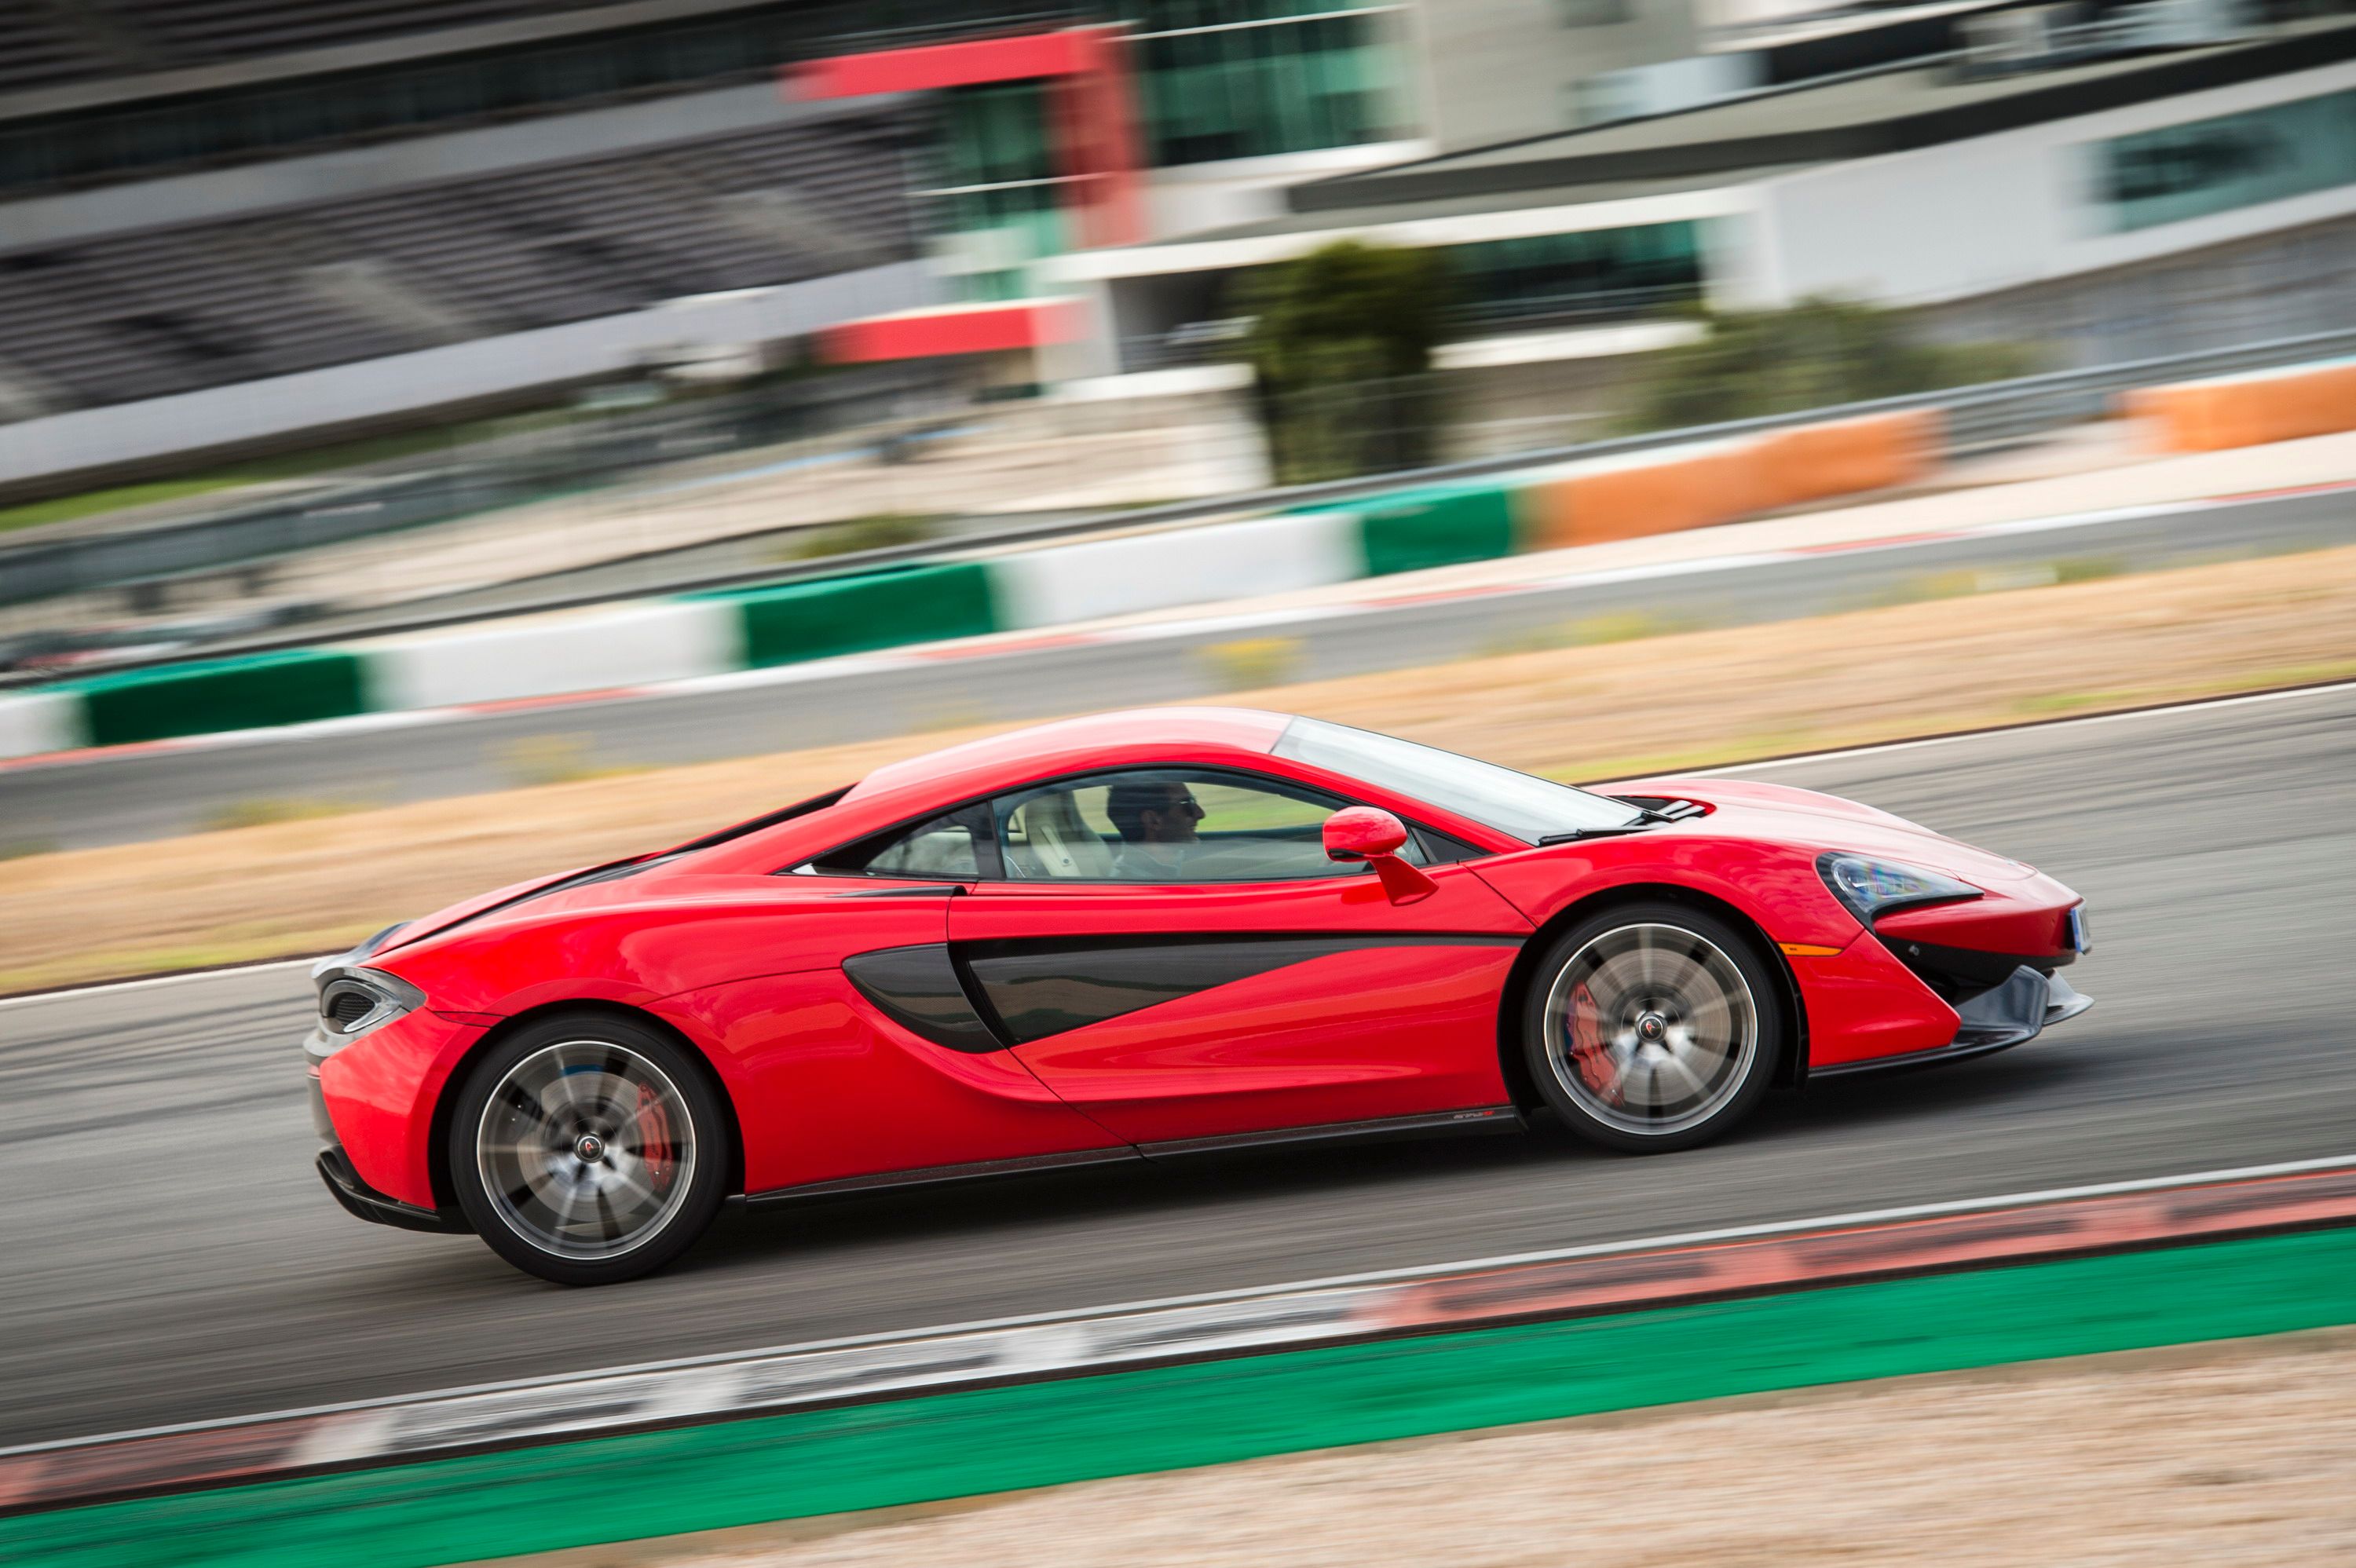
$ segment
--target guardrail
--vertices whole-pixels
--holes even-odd
[[[964,535],[953,541],[928,540],[824,557],[804,563],[672,579],[596,592],[520,600],[491,612],[391,615],[376,622],[344,622],[334,631],[245,638],[207,646],[202,655],[252,655],[641,598],[650,593],[691,593],[787,585],[924,560],[972,556],[1014,546],[1250,514],[1301,509],[1395,491],[1455,484],[1526,469],[1604,459],[1900,412],[1936,411],[1939,451],[1948,458],[1997,449],[2056,428],[2102,416],[2122,392],[2136,388],[2356,355],[2354,328],[1732,421],[1503,453],[1472,460],[1217,496],[1153,507],[1097,513]],[[108,673],[182,662],[194,653],[108,666]],[[13,570],[8,552],[0,552],[0,581]],[[34,684],[0,676],[0,688]]]
[[[0,547],[0,605],[169,581],[618,482],[628,475],[740,449],[837,435],[852,447],[893,437],[906,421],[887,419],[899,400],[929,385],[918,375],[887,368],[831,380],[826,400],[798,384],[691,399],[518,429],[289,496],[230,507],[164,524]]]

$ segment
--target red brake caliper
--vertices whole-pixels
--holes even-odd
[[[658,1191],[667,1190],[677,1170],[667,1109],[659,1094],[645,1084],[638,1085],[639,1104],[638,1122],[646,1134],[641,1147],[649,1183]]]
[[[1582,982],[1571,993],[1568,1019],[1571,1058],[1583,1083],[1599,1095],[1609,1093],[1614,1078],[1614,1063],[1594,1019],[1598,1010],[1588,987]]]

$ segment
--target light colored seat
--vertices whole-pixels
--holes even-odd
[[[1073,795],[1064,791],[1031,798],[1019,811],[1028,845],[1029,858],[1038,875],[1052,879],[1109,880],[1114,874],[1113,858],[1103,839],[1087,824]]]

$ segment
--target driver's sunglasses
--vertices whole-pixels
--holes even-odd
[[[1199,819],[1205,816],[1204,809],[1190,793],[1171,801],[1161,809],[1166,814],[1184,813]]]

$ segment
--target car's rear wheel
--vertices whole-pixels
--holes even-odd
[[[1666,901],[1616,908],[1575,923],[1548,948],[1530,988],[1524,1035],[1530,1071],[1546,1100],[1571,1129],[1592,1141],[1622,1151],[1659,1152],[1692,1147],[1724,1133],[1753,1110],[1772,1082],[1786,1042],[1768,963],[1749,933],[1707,912]]]
[[[478,1234],[500,1256],[528,1273],[567,1285],[613,1283],[647,1274],[674,1259],[703,1232],[722,1201],[728,1162],[726,1122],[715,1091],[698,1063],[658,1030],[625,1019],[586,1014],[538,1020],[519,1029],[475,1063],[451,1116],[448,1167],[461,1208]]]

